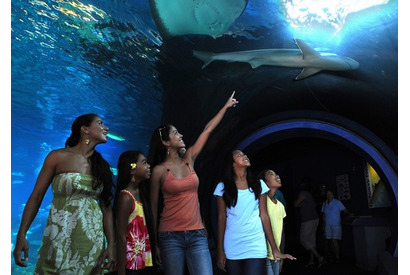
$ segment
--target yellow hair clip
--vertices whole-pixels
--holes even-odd
[[[137,165],[135,164],[137,163],[131,163],[130,165],[132,169],[135,169]]]

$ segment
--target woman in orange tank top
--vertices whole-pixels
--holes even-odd
[[[150,197],[155,233],[153,237],[158,239],[157,243],[159,247],[155,260],[161,264],[166,275],[184,275],[185,263],[191,275],[199,274],[204,275],[212,274],[212,263],[208,246],[207,238],[200,214],[198,195],[199,180],[193,168],[195,159],[203,148],[212,132],[221,121],[227,109],[238,104],[233,92],[229,99],[217,114],[208,123],[194,144],[186,150],[181,158],[181,152],[186,147],[182,137],[183,137],[173,125],[169,125],[157,128],[152,134],[148,158],[148,162],[153,166],[150,187]],[[163,209],[159,218],[160,200],[160,193],[163,193]]]

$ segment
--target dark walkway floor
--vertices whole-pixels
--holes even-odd
[[[296,260],[297,261],[285,261],[281,275],[297,275],[301,274],[306,275],[375,275],[379,273],[375,272],[372,272],[361,269],[356,266],[353,260],[345,260],[340,263],[336,264],[337,263],[328,262],[319,268],[319,269],[315,266],[305,267],[305,262],[300,261]]]
[[[381,274],[375,271],[374,272],[368,271],[358,268],[355,264],[354,260],[345,260],[338,264],[330,262],[328,262],[322,266],[318,269],[316,266],[312,266],[306,267],[305,265],[306,261],[300,259],[293,261],[285,260],[283,268],[281,275],[388,275],[386,274]],[[216,268],[215,267],[214,274],[217,275],[227,275],[225,273]]]
[[[397,258],[393,258],[390,254],[386,252],[386,255],[382,257],[384,262],[378,264],[379,266],[373,271],[366,270],[357,266],[355,257],[354,255],[350,256],[346,255],[343,256],[340,263],[335,263],[327,256],[323,253],[324,256],[327,257],[327,262],[319,268],[316,266],[306,266],[307,260],[306,252],[301,249],[295,249],[289,249],[292,251],[292,255],[298,259],[293,261],[289,260],[285,260],[281,274],[282,275],[398,275]],[[214,275],[226,275],[226,273],[218,269],[214,262]]]

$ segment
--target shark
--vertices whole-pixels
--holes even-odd
[[[341,71],[354,70],[359,68],[359,62],[349,57],[337,55],[338,54],[322,54],[300,39],[295,38],[294,41],[298,48],[299,49],[288,49],[284,48],[274,49],[264,49],[241,51],[220,53],[216,53],[193,50],[193,56],[203,61],[204,62],[202,69],[209,65],[212,62],[216,60],[231,62],[248,62],[253,69],[263,65],[298,68],[302,68],[302,71],[296,76],[295,80],[301,80],[313,75],[321,71]]]
[[[108,137],[114,140],[121,141],[125,141],[125,137],[124,137],[117,133],[113,132],[109,132],[107,133],[107,137]]]

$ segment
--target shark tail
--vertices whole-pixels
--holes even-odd
[[[199,51],[193,50],[193,56],[199,58],[197,59],[201,59],[204,63],[202,67],[202,69],[204,68],[211,63],[211,62],[215,60],[213,58],[214,54],[210,52]]]

